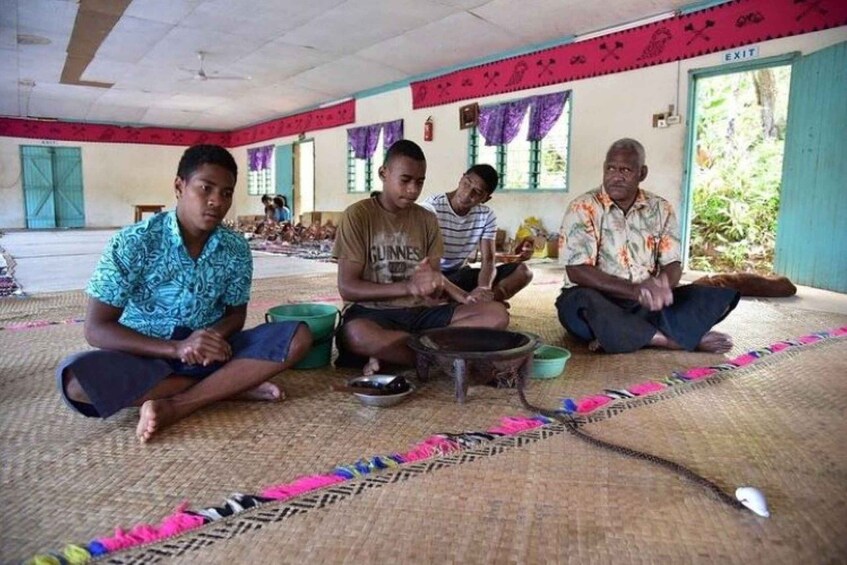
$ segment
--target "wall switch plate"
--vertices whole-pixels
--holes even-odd
[[[660,128],[667,128],[668,126],[668,121],[667,123],[666,119],[660,119],[658,120],[657,121],[657,127]]]
[[[667,125],[672,125],[679,124],[681,121],[681,117],[678,115],[670,115],[665,118]]]

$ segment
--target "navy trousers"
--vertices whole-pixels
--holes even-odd
[[[674,303],[659,311],[653,312],[643,307],[636,301],[617,298],[586,287],[573,287],[563,289],[556,302],[559,320],[568,332],[583,341],[596,340],[607,353],[623,353],[635,351],[648,345],[657,330],[689,351],[693,351],[707,332],[716,324],[725,318],[736,306],[740,298],[740,293],[732,289],[690,285],[673,288]]]

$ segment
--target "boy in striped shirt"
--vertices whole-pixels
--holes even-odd
[[[440,262],[440,268],[445,278],[445,284],[455,287],[449,295],[463,297],[462,303],[497,301],[504,302],[529,284],[532,279],[532,271],[522,262],[529,258],[529,254],[522,255],[519,262],[495,266],[495,241],[497,222],[494,212],[483,203],[488,201],[496,188],[499,180],[496,170],[488,164],[477,164],[467,170],[454,191],[430,196],[421,204],[436,214],[444,245],[444,252]],[[481,268],[473,268],[467,265],[468,259],[478,246],[481,253]]]

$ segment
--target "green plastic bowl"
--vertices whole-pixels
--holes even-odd
[[[539,379],[551,379],[560,376],[564,371],[567,362],[571,354],[569,350],[559,347],[548,345],[543,345],[534,351],[533,362],[532,378]]]

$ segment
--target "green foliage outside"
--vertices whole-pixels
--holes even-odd
[[[772,272],[790,78],[790,66],[779,67],[701,79],[698,83],[697,150],[694,166],[693,199],[689,265],[690,269],[717,272],[756,272],[767,275]]]
[[[565,185],[565,177],[567,168],[566,155],[563,155],[556,147],[543,145],[540,187],[557,187]]]

